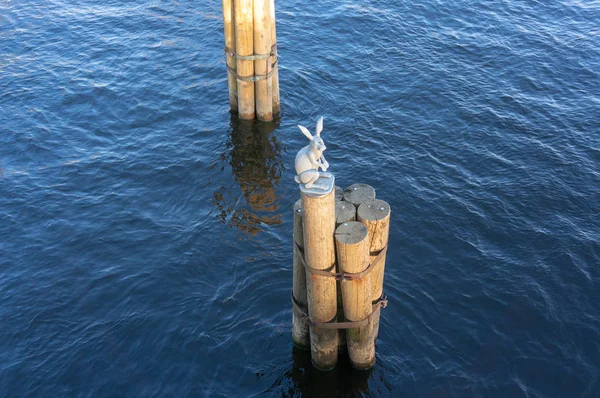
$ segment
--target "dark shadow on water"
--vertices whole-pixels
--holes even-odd
[[[222,223],[236,228],[249,235],[255,235],[261,231],[263,225],[274,225],[282,223],[282,215],[279,211],[279,199],[277,193],[277,187],[285,170],[282,154],[282,145],[278,140],[274,132],[279,126],[279,121],[267,122],[243,121],[232,115],[224,150],[220,155],[219,161],[224,169],[227,164],[235,181],[235,185],[220,182],[217,190],[213,192],[212,202],[218,209],[216,217]]]
[[[373,371],[359,371],[352,368],[347,354],[341,354],[335,369],[327,372],[323,372],[316,369],[312,365],[309,352],[293,348],[292,354],[293,360],[292,367],[274,383],[271,389],[281,390],[283,396],[290,397],[334,397],[338,396],[349,397],[359,397],[372,396],[369,390],[369,380]]]

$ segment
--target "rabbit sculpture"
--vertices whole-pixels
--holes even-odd
[[[310,140],[310,144],[302,148],[298,153],[295,159],[295,169],[296,171],[295,182],[304,184],[305,188],[311,188],[326,189],[326,187],[315,183],[321,177],[330,178],[331,174],[326,172],[329,167],[328,163],[323,155],[323,151],[325,151],[326,147],[320,135],[323,129],[323,117],[321,117],[316,124],[315,137],[310,133],[308,129],[300,125],[298,127],[306,137]],[[320,167],[324,172],[318,172]]]

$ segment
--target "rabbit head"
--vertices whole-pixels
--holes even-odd
[[[312,135],[307,128],[303,127],[305,126],[297,125],[302,132],[310,141],[310,147],[322,152],[326,150],[326,147],[323,140],[320,136],[323,129],[323,116],[317,122],[315,132],[315,136]]]

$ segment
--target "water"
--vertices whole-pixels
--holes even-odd
[[[229,117],[220,2],[56,0],[26,3],[6,0],[0,9],[0,396],[335,396],[429,396],[592,397],[600,395],[600,224],[600,3],[592,0],[548,1],[351,1],[277,2],[282,118],[274,124],[244,125]],[[291,349],[292,205],[299,195],[293,181],[293,157],[305,140],[295,124],[311,125],[323,114],[328,159],[341,187],[360,182],[371,184],[393,209],[385,289],[391,303],[383,312],[376,367],[370,372],[354,372],[344,359],[333,373],[313,371],[305,354]]]

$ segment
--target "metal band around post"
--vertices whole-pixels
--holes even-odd
[[[261,75],[249,76],[242,76],[238,74],[236,70],[227,65],[228,70],[234,74],[238,80],[245,81],[255,82],[261,80],[267,79],[271,77],[276,69],[273,69],[266,74]],[[278,59],[272,64],[272,68],[276,65],[278,64]]]
[[[307,271],[313,274],[326,277],[332,277],[339,281],[350,280],[356,280],[361,279],[368,275],[384,256],[387,250],[387,245],[379,252],[373,262],[366,268],[362,271],[357,273],[347,273],[343,272],[341,273],[331,272],[330,270],[333,266],[327,269],[323,270],[316,269],[307,264],[304,258],[304,251],[295,241],[294,243],[297,249],[301,254],[300,258],[303,265]]]
[[[237,54],[236,52],[231,50],[226,47],[225,46],[224,51],[228,56],[242,60],[251,61],[262,60],[270,58],[272,56],[277,56],[277,46],[276,44],[271,47],[271,51],[269,53],[261,54],[256,54],[245,56]]]
[[[383,295],[379,298],[376,304],[376,307],[371,314],[364,319],[360,321],[334,322],[314,322],[306,312],[297,302],[295,299],[292,290],[292,302],[294,307],[301,313],[303,318],[306,319],[308,324],[312,327],[323,329],[351,329],[364,327],[371,323],[371,319],[380,312],[382,308],[386,308],[388,303],[387,296]]]

